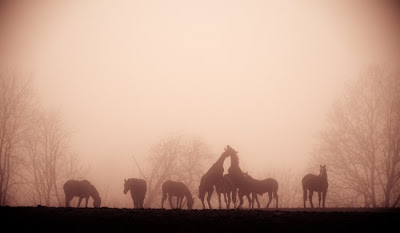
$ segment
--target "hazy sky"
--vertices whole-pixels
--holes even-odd
[[[399,9],[382,1],[339,1],[287,0],[232,1],[203,0],[199,1],[177,0],[142,1],[128,0],[79,1],[13,1],[0,7],[0,67],[33,74],[38,95],[46,108],[60,111],[68,127],[74,130],[72,137],[74,151],[91,166],[90,177],[100,177],[104,168],[110,166],[116,179],[136,175],[131,155],[135,155],[140,161],[154,143],[174,132],[201,137],[218,157],[228,143],[238,151],[244,170],[259,172],[278,166],[304,169],[313,146],[313,138],[324,125],[327,112],[348,81],[354,79],[365,66],[372,62],[391,62],[398,51],[399,42],[397,16],[393,11]]]

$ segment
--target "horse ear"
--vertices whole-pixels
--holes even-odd
[[[322,168],[323,167],[320,163],[320,168]]]
[[[124,182],[126,182],[126,179],[124,179]]]
[[[226,151],[227,149],[225,146],[224,150]]]

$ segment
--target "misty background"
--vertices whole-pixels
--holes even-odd
[[[399,35],[398,7],[391,1],[177,1],[44,1],[4,1],[0,6],[0,65],[2,77],[15,75],[31,81],[34,103],[50,115],[46,119],[57,118],[66,139],[65,144],[72,161],[79,165],[79,172],[70,172],[70,177],[90,180],[96,187],[108,207],[131,207],[130,196],[122,194],[124,178],[141,177],[149,170],[160,145],[171,139],[183,140],[185,147],[195,141],[205,146],[199,175],[203,174],[218,158],[228,144],[238,151],[241,168],[260,179],[270,176],[279,176],[300,186],[301,176],[309,172],[318,174],[313,155],[320,132],[328,125],[327,115],[335,103],[372,63],[397,68]],[[17,205],[39,205],[19,197],[6,204]],[[192,194],[197,197],[197,187],[193,183]],[[302,201],[286,205],[302,206]],[[226,170],[231,162],[228,158],[225,163]]]

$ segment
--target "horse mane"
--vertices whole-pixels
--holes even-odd
[[[100,197],[98,192],[96,188],[92,185],[90,185],[90,189],[91,191],[90,193],[93,199],[100,200]]]
[[[231,156],[231,164],[234,164],[239,166],[239,158],[237,154],[238,153],[232,153]]]

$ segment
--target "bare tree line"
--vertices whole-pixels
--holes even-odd
[[[33,87],[33,79],[17,73],[0,73],[0,80],[0,201],[0,206],[16,204],[56,206],[61,206],[64,201],[64,194],[62,190],[62,184],[69,178],[82,176],[84,170],[78,159],[72,152],[69,143],[69,135],[59,113],[44,110],[37,101]],[[19,195],[24,197],[25,201],[18,200]]]
[[[376,65],[365,70],[355,82],[351,84],[333,106],[328,115],[327,127],[322,130],[315,148],[309,172],[316,171],[319,164],[327,164],[329,186],[327,198],[327,206],[336,207],[398,207],[400,202],[400,71],[391,67]],[[31,78],[12,73],[0,73],[0,206],[9,205],[30,205],[63,206],[64,200],[62,185],[66,180],[83,178],[85,170],[69,144],[70,135],[61,116],[58,112],[44,110],[37,101],[33,87],[33,82]],[[161,186],[165,180],[183,181],[196,197],[201,176],[205,173],[215,157],[202,138],[189,138],[182,135],[171,135],[157,142],[151,149],[145,164],[141,165],[133,158],[140,175],[149,184],[144,206],[148,208],[159,208],[161,201]],[[265,171],[264,177],[275,177],[279,181],[280,207],[297,207],[302,205],[300,180],[303,174],[296,173],[289,169],[272,169]],[[20,194],[28,198],[21,202]],[[213,198],[214,206],[217,200]]]
[[[382,65],[372,65],[361,73],[359,78],[349,86],[343,96],[335,104],[328,115],[328,127],[321,132],[315,153],[315,163],[328,163],[328,170],[330,187],[328,194],[329,201],[332,205],[341,206],[388,207],[398,207],[400,196],[400,75],[399,69]]]

